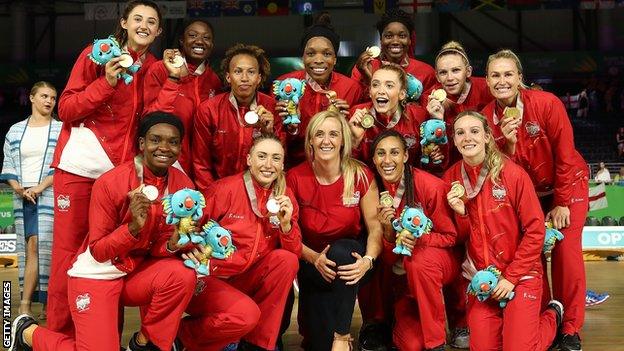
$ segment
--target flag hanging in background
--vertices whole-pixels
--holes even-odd
[[[589,189],[589,210],[591,211],[606,208],[608,207],[605,184],[601,183],[594,187]]]
[[[107,3],[103,2],[101,3],[85,3],[84,6],[85,20],[97,20],[95,21],[104,20],[108,20],[115,19],[119,18],[118,5],[117,3]]]
[[[222,14],[225,16],[253,16],[256,14],[257,6],[255,0],[222,0],[221,7]]]
[[[261,16],[281,16],[289,14],[289,0],[258,0],[258,14]]]
[[[202,17],[219,17],[221,13],[221,0],[187,0],[187,12],[188,16],[193,18]]]
[[[507,8],[510,10],[531,10],[540,9],[542,4],[541,5],[541,0],[507,0]]]
[[[184,19],[186,16],[186,5],[187,5],[186,1],[156,1],[160,9],[163,19]]]
[[[383,14],[389,9],[396,8],[398,4],[396,0],[363,0],[363,6],[365,14],[366,13]],[[412,12],[414,11],[409,11]]]
[[[453,12],[469,10],[470,8],[470,0],[435,0],[433,6],[436,11],[441,12]],[[539,3],[540,0],[535,0]],[[507,0],[510,1],[512,0]]]
[[[501,10],[505,8],[505,4],[504,0],[472,0],[471,2],[471,6],[473,10]]]
[[[292,14],[308,15],[316,13],[322,11],[324,8],[324,0],[292,0],[291,9]]]

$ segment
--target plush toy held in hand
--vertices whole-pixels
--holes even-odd
[[[477,299],[482,302],[489,298],[499,281],[501,273],[497,268],[491,265],[486,268],[477,272],[473,277],[467,289],[467,293],[476,296]],[[502,309],[506,306],[509,300],[513,299],[515,293],[511,292],[508,297],[499,301],[499,305]]]
[[[418,101],[422,94],[424,88],[422,82],[412,75],[408,73],[406,74],[407,82],[407,97],[406,97],[408,101],[413,102]]]
[[[563,234],[558,230],[554,228],[552,222],[545,222],[545,238],[543,248],[543,253],[547,253],[553,249],[557,241],[560,241],[564,239]]]
[[[123,53],[114,36],[112,35],[105,39],[95,39],[93,45],[92,50],[88,57],[94,62],[99,65],[104,65],[112,59],[123,55],[124,59],[119,64],[127,69],[117,76],[118,79],[122,79],[127,86],[133,81],[133,76],[127,73],[135,74],[139,70],[140,66],[133,63],[132,57],[127,53]]]
[[[273,91],[278,101],[287,101],[287,108],[288,116],[284,117],[283,124],[286,125],[293,124],[297,125],[301,123],[299,116],[298,109],[299,102],[304,93],[306,81],[293,78],[287,78],[283,80],[275,80],[273,83]]]
[[[222,227],[214,220],[209,220],[203,227],[202,233],[203,237],[203,242],[200,244],[204,245],[205,249],[204,257],[200,261],[199,266],[196,266],[192,260],[185,260],[184,263],[187,267],[196,269],[197,273],[204,275],[208,275],[208,261],[210,258],[225,259],[229,257],[236,249],[232,241],[231,232],[228,230]]]
[[[447,144],[448,140],[446,134],[446,127],[444,121],[437,119],[429,119],[421,124],[420,129],[421,140],[420,142],[422,149],[421,163],[426,164],[430,162],[430,155],[432,152],[434,146],[439,145]],[[440,164],[443,160],[434,160],[433,164]]]
[[[394,253],[409,256],[411,256],[411,252],[402,244],[401,237],[403,235],[409,234],[416,238],[418,238],[425,234],[429,233],[433,227],[433,222],[419,209],[405,206],[399,218],[394,220],[391,224],[397,233],[396,246],[393,250]]]
[[[162,201],[164,212],[167,216],[166,223],[172,225],[176,225],[180,237],[177,244],[183,246],[190,242],[195,243],[202,243],[204,238],[196,233],[192,232],[192,227],[191,222],[199,220],[202,216],[202,211],[206,204],[204,196],[198,191],[186,188],[184,188],[172,194],[165,196]]]

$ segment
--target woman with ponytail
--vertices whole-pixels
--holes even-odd
[[[352,137],[347,122],[339,112],[324,111],[315,115],[310,122],[305,133],[305,149],[308,160],[289,171],[287,182],[301,208],[300,224],[302,229],[303,246],[298,277],[300,291],[298,316],[300,331],[304,338],[302,346],[305,350],[350,350],[351,345],[350,326],[358,288],[365,274],[373,268],[373,264],[381,251],[381,226],[376,217],[378,198],[377,186],[372,173],[365,165],[351,157]]]
[[[566,308],[561,334],[560,349],[566,351],[581,350],[581,344],[579,334],[584,322],[586,281],[582,250],[582,231],[588,207],[588,168],[584,159],[575,148],[573,130],[563,103],[553,94],[543,91],[527,89],[523,82],[522,64],[516,54],[509,50],[502,50],[488,57],[487,68],[487,83],[495,100],[484,108],[483,113],[487,118],[499,147],[513,160],[526,170],[540,199],[541,208],[546,220],[551,222],[555,228],[561,230],[565,238],[555,246],[552,252],[552,285],[554,298],[562,301]],[[545,296],[550,296],[546,277],[544,277]]]
[[[259,310],[259,323],[241,338],[238,350],[275,350],[282,315],[287,297],[298,269],[298,258],[301,254],[301,233],[298,222],[299,212],[293,193],[286,185],[284,174],[284,149],[279,139],[274,134],[262,134],[254,139],[247,157],[248,170],[213,182],[203,193],[206,199],[205,218],[214,220],[232,233],[232,240],[237,249],[230,257],[224,260],[210,260],[209,264],[210,276],[226,278],[228,284],[248,295],[258,306],[249,309],[249,315],[257,315]],[[194,339],[189,338],[200,350],[201,337]],[[222,298],[232,301],[226,295]],[[232,300],[233,305],[240,302]]]
[[[148,0],[134,0],[128,2],[118,23],[115,37],[121,49],[132,57],[134,64],[140,66],[129,85],[116,77],[126,70],[121,64],[122,57],[113,58],[105,65],[97,65],[89,56],[93,45],[88,45],[78,56],[59,102],[59,118],[63,123],[52,165],[56,169],[53,184],[56,201],[54,208],[55,219],[48,295],[47,324],[51,330],[73,335],[73,325],[67,300],[67,271],[74,256],[87,235],[89,226],[88,213],[91,190],[96,179],[110,169],[132,159],[136,154],[135,138],[140,117],[143,112],[143,82],[149,66],[157,60],[147,50],[161,31],[161,14],[157,4]]]
[[[498,283],[493,289],[490,298],[484,301],[478,301],[476,296],[468,295],[467,317],[470,334],[470,350],[546,350],[551,346],[562,320],[563,308],[560,302],[552,300],[543,313],[541,300],[543,292],[542,277],[544,270],[540,259],[545,235],[544,219],[529,176],[525,171],[498,151],[492,132],[484,116],[474,111],[464,111],[457,116],[453,125],[454,143],[462,156],[462,160],[457,162],[445,173],[444,178],[447,182],[456,184],[447,195],[448,203],[454,211],[459,233],[467,233],[466,258],[462,265],[464,278],[471,279],[477,271],[493,266],[501,272]],[[499,306],[499,300],[510,299],[504,309]],[[465,191],[457,191],[461,187]]]
[[[377,205],[378,218],[383,228],[383,252],[381,263],[383,269],[392,275],[381,284],[382,296],[396,296],[396,301],[390,300],[390,306],[394,305],[394,313],[393,343],[399,350],[444,350],[446,339],[446,325],[444,300],[441,289],[459,278],[461,260],[463,253],[453,249],[457,238],[456,228],[452,220],[452,212],[446,200],[447,186],[442,180],[422,170],[409,166],[409,155],[405,139],[397,131],[387,130],[380,134],[375,140],[372,146],[373,154],[372,158],[376,168],[376,176],[380,191],[387,191],[394,201],[390,207]],[[392,252],[395,246],[396,233],[392,226],[393,219],[399,218],[405,206],[413,208],[420,208],[433,223],[433,230],[416,240],[410,235],[401,235],[401,242],[410,248],[412,256],[398,256]]]
[[[415,32],[413,19],[411,15],[399,9],[390,9],[377,22],[376,27],[379,33],[381,44],[381,53],[378,57],[374,57],[370,51],[366,50],[361,54],[352,70],[351,77],[360,82],[364,90],[369,86],[373,73],[385,63],[394,63],[399,65],[423,84],[424,90],[428,90],[436,82],[434,69],[428,64],[413,58],[415,45]]]
[[[432,118],[444,120],[446,124],[448,138],[452,140],[452,126],[455,116],[463,111],[470,110],[479,111],[494,99],[487,86],[485,78],[472,76],[472,68],[468,56],[462,45],[455,41],[451,41],[442,46],[436,57],[435,68],[437,83],[423,93],[424,98],[423,103]],[[462,158],[461,156],[451,144],[444,148],[445,159],[441,167],[446,169]],[[439,101],[432,96],[432,91],[442,88],[446,93],[446,99]]]

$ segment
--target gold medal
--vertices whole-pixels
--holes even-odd
[[[379,56],[381,52],[381,49],[377,46],[370,46],[372,47],[367,47],[366,51],[367,51],[369,55],[373,58],[375,58]]]
[[[181,56],[177,55],[173,58],[172,62],[172,66],[175,68],[179,68],[183,66],[184,64],[184,58]]]
[[[442,103],[446,100],[447,96],[447,94],[445,90],[443,89],[436,89],[431,94],[434,99]]]
[[[120,66],[125,68],[129,68],[134,63],[133,59],[130,54],[126,53],[122,53],[120,57],[121,57],[121,60],[119,62]]]
[[[337,97],[337,93],[335,91],[331,91],[331,90],[325,93],[330,103],[330,104],[327,109],[327,111],[338,112],[340,112],[339,108],[335,105],[335,101]]]
[[[515,120],[516,119],[520,118],[520,111],[518,108],[514,107],[506,107],[503,113],[506,118],[511,118]]]
[[[392,207],[393,205],[394,200],[392,196],[390,195],[388,191],[385,191],[380,193],[380,203],[383,207],[388,208]]]
[[[362,118],[360,125],[364,128],[366,129],[371,128],[374,124],[374,118],[368,113],[366,113]]]
[[[461,185],[459,181],[454,181],[451,186],[451,190],[458,198],[462,199],[465,195],[466,192],[464,187]]]

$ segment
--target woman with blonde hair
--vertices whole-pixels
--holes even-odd
[[[464,277],[471,280],[476,271],[493,266],[500,272],[499,282],[492,288],[491,297],[484,301],[477,300],[476,296],[468,295],[467,317],[470,334],[470,348],[474,350],[547,350],[553,342],[563,314],[563,306],[555,299],[548,304],[548,309],[542,313],[541,297],[543,292],[542,277],[544,270],[540,259],[544,238],[544,217],[538,206],[539,201],[534,191],[528,174],[520,167],[499,152],[485,117],[474,111],[465,111],[458,115],[453,126],[454,142],[463,159],[449,168],[443,177],[447,182],[456,184],[447,195],[448,203],[454,211],[459,232],[469,234],[466,244],[466,260],[462,266]],[[509,299],[505,308],[499,307],[499,301]],[[456,191],[461,187],[465,191]]]
[[[527,89],[523,82],[523,69],[518,56],[510,50],[502,50],[489,57],[486,68],[488,86],[496,100],[487,105],[482,112],[487,118],[498,146],[513,160],[527,171],[537,192],[546,221],[551,221],[555,228],[561,230],[565,238],[555,246],[552,252],[552,276],[553,296],[567,306],[561,333],[560,349],[568,351],[581,349],[579,333],[583,325],[585,309],[585,270],[582,253],[582,231],[588,207],[588,168],[584,159],[575,148],[573,130],[563,103],[554,95],[548,92]],[[547,280],[544,276],[545,295],[549,296]]]
[[[377,218],[378,190],[372,173],[365,165],[351,157],[352,138],[348,123],[339,112],[324,111],[316,114],[311,120],[306,130],[305,145],[307,161],[289,171],[287,182],[300,206],[301,215],[299,221],[301,227],[303,246],[298,277],[300,290],[298,319],[301,333],[304,337],[302,347],[307,350],[349,350],[351,346],[350,326],[359,283],[369,270],[373,269],[374,262],[381,251],[381,226]]]

